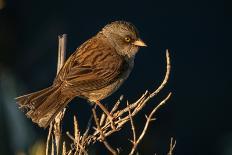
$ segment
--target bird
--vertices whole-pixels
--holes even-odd
[[[114,93],[128,77],[134,66],[134,62],[135,56],[141,47],[145,47],[147,46],[144,41],[140,38],[138,30],[132,23],[125,21],[115,21],[106,25],[94,36],[80,45],[76,50],[66,61],[56,76],[51,86],[42,90],[15,98],[19,106],[19,108],[26,112],[26,116],[30,118],[35,123],[40,127],[47,128],[50,123],[54,120],[57,114],[65,108],[70,101],[76,97],[84,98],[91,103],[95,104],[101,108],[111,122],[113,118],[104,105],[99,102]]]

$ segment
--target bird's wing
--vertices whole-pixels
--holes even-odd
[[[83,44],[68,60],[65,64],[61,71],[62,75],[62,79],[66,81],[76,90],[82,92],[97,90],[102,88],[116,81],[121,74],[127,69],[128,65],[124,58],[122,56],[118,55],[114,48],[111,47],[102,41],[100,40],[96,40],[92,38],[92,39]]]

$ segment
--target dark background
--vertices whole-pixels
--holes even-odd
[[[131,102],[136,100],[146,89],[153,90],[160,84],[165,73],[165,49],[170,49],[172,65],[171,76],[168,85],[158,96],[150,102],[143,112],[136,117],[136,122],[138,133],[142,129],[144,122],[144,114],[149,112],[170,90],[174,93],[171,99],[156,115],[157,120],[150,127],[143,141],[139,146],[139,151],[141,155],[160,154],[165,154],[169,146],[170,137],[174,137],[177,141],[175,155],[232,155],[231,96],[232,77],[231,66],[231,23],[232,16],[230,3],[226,1],[185,0],[133,1],[47,1],[43,0],[37,1],[26,0],[14,1],[0,0],[0,134],[0,155],[16,154],[21,151],[27,152],[38,140],[45,140],[48,131],[39,128],[28,119],[17,109],[14,97],[45,88],[51,84],[56,73],[57,53],[57,35],[64,33],[68,33],[68,56],[83,42],[95,34],[106,24],[115,20],[124,20],[132,22],[140,31],[141,37],[149,46],[140,50],[136,57],[135,67],[130,77],[115,94],[103,101],[105,103],[115,102],[121,93]],[[77,114],[82,128],[84,129],[88,116],[86,114],[90,112],[90,106],[84,101],[76,98],[70,105],[65,117],[64,130],[70,130],[73,114]],[[114,147],[120,147],[122,154],[126,154],[130,146],[129,140],[131,133],[127,126],[124,133],[118,134],[109,139]],[[94,148],[98,154],[106,154],[106,150],[98,143]]]

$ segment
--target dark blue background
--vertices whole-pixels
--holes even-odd
[[[159,96],[151,101],[146,109],[136,118],[136,122],[138,130],[143,127],[144,119],[144,113],[150,111],[152,107],[170,91],[174,92],[172,98],[164,108],[160,110],[156,116],[158,120],[151,125],[143,141],[139,146],[139,154],[165,154],[168,148],[171,135],[177,140],[176,155],[204,155],[208,154],[227,155],[232,155],[231,97],[230,99],[232,82],[231,61],[231,23],[232,16],[230,3],[226,1],[187,0],[139,1],[44,1],[20,0],[22,1],[5,1],[5,7],[0,10],[0,71],[1,77],[0,108],[0,154],[13,154],[19,150],[26,150],[38,139],[45,138],[47,132],[33,124],[17,109],[13,98],[19,95],[39,90],[50,85],[56,73],[57,49],[57,35],[64,33],[68,33],[68,56],[72,53],[80,44],[95,34],[106,24],[115,20],[124,20],[132,22],[139,29],[141,37],[149,46],[140,50],[136,57],[135,67],[130,77],[120,89],[115,94],[103,101],[104,103],[115,102],[121,93],[131,102],[136,100],[146,89],[153,90],[160,84],[165,73],[165,49],[170,49],[172,67],[170,80],[167,87],[161,92]],[[90,112],[90,106],[83,100],[75,99],[69,106],[65,119],[64,130],[70,130],[73,113],[77,114],[83,129],[88,117],[86,113]],[[126,128],[127,132],[114,136],[109,139],[113,146],[120,147],[125,155],[131,144],[128,140],[132,134]],[[97,145],[98,154],[105,152],[101,145]],[[16,139],[12,134],[18,136]],[[11,128],[15,125],[14,130]]]

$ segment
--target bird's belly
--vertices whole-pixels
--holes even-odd
[[[118,89],[128,77],[132,70],[134,65],[134,63],[133,58],[129,64],[129,68],[121,75],[121,77],[111,84],[105,87],[98,90],[95,90],[87,92],[82,92],[81,95],[78,96],[81,97],[88,99],[90,102],[99,101],[109,96],[113,93],[118,90]]]
[[[82,95],[90,101],[99,101],[109,96],[113,93],[118,90],[118,89],[122,84],[125,80],[126,79],[120,79],[115,82],[101,89],[88,92],[89,93],[83,93]]]

